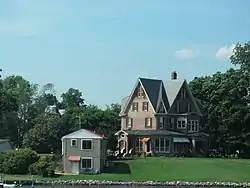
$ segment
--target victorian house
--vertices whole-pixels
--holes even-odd
[[[122,100],[120,116],[121,118],[121,130],[114,134],[118,137],[118,144],[120,149],[124,149],[127,153],[132,147],[137,152],[145,152],[146,154],[157,155],[177,155],[190,151],[197,154],[206,155],[208,148],[208,135],[202,132],[203,128],[202,124],[200,122],[201,117],[202,117],[200,101],[193,96],[186,80],[178,80],[176,71],[171,74],[171,79],[165,82],[161,80],[144,78],[139,78],[136,83],[134,88],[130,94]]]

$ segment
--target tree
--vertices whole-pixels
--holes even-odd
[[[249,86],[248,77],[239,70],[229,69],[227,72],[223,73],[218,72],[212,76],[206,77],[197,78],[190,82],[190,87],[194,95],[199,97],[202,102],[203,108],[203,112],[209,132],[212,136],[214,141],[220,142],[220,145],[224,147],[229,147],[233,148],[237,143],[241,142],[243,137],[242,132],[244,129],[244,122],[240,119],[244,119],[247,114],[247,105],[248,103],[246,97],[247,93],[247,89]],[[216,142],[214,142],[212,146],[216,147]],[[238,148],[242,146],[237,145]]]
[[[240,65],[241,70],[242,70],[248,73],[250,72],[250,41],[243,45],[239,43],[237,43],[234,49],[233,54],[230,58],[232,64],[236,65]]]
[[[32,84],[21,76],[9,76],[3,80],[3,91],[10,96],[15,100],[18,106],[17,114],[19,119],[20,119],[17,129],[20,134],[18,136],[18,140],[22,140],[22,137],[27,130],[32,127],[31,120],[28,113],[37,91],[37,86],[36,84]]]
[[[61,95],[62,99],[62,104],[64,108],[70,108],[84,106],[84,99],[82,97],[82,93],[77,89],[70,88],[66,93],[64,93]]]
[[[30,148],[38,152],[39,153],[46,153],[57,152],[61,150],[61,137],[69,133],[69,130],[66,119],[51,115],[52,116],[45,116],[39,117],[35,120],[35,124],[34,127],[29,130],[24,136],[23,142],[23,146]]]

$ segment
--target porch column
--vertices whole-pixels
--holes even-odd
[[[192,144],[194,151],[195,149],[195,147],[196,141],[194,136],[192,139]]]

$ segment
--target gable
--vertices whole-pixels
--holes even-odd
[[[142,90],[144,93],[144,98],[147,99],[153,110],[155,112],[156,110],[158,99],[161,83],[161,80],[156,80],[144,78],[139,78],[130,96],[128,97],[126,102],[120,114],[122,115],[127,112],[131,105],[133,100],[137,95],[138,89],[142,89]]]
[[[175,97],[173,97],[173,101],[171,107],[171,112],[176,111],[177,111],[178,107],[179,109],[183,108],[183,105],[185,105],[190,104],[194,110],[192,110],[200,115],[201,115],[200,109],[195,99],[190,90],[186,81],[185,79],[184,81],[181,86],[180,86],[178,91],[176,93]],[[185,94],[185,98],[182,98],[181,96],[184,89]],[[186,107],[186,106],[184,107],[185,109]],[[177,90],[177,87],[176,88]]]
[[[166,92],[164,86],[162,82],[161,84],[159,94],[158,99],[156,111],[158,113],[167,113],[169,108],[169,104],[168,104]]]

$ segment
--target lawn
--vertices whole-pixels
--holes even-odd
[[[242,182],[250,182],[250,160],[232,159],[217,159],[195,158],[167,158],[161,157],[157,158],[151,157],[153,158],[140,159],[136,160],[120,161],[116,163],[114,167],[109,170],[109,172],[104,173],[97,175],[63,175],[53,179],[58,180],[69,180],[76,179],[74,180],[85,179],[108,180],[147,180],[170,181],[178,180],[189,181],[219,181]],[[31,176],[12,176],[6,175],[3,179],[8,180],[31,179]]]

